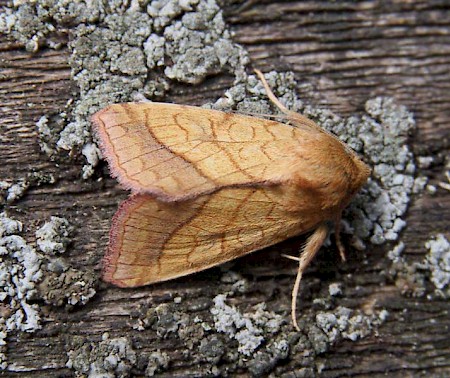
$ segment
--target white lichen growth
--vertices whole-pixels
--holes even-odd
[[[245,76],[244,68],[249,61],[246,53],[242,47],[234,43],[224,21],[221,10],[216,2],[209,0],[204,1],[200,0],[196,6],[196,12],[186,12],[182,17],[166,27],[163,34],[166,42],[165,47],[165,55],[175,63],[165,68],[164,73],[168,78],[193,84],[201,82],[207,75],[216,74],[222,71],[229,71],[236,75],[238,82]]]
[[[5,370],[7,367],[8,366],[6,353],[3,352],[6,350],[7,341],[6,343],[7,333],[7,332],[3,331],[0,331],[0,370]]]
[[[36,126],[39,134],[39,144],[42,151],[49,156],[53,155],[53,150],[51,146],[48,142],[52,137],[52,130],[50,126],[49,125],[49,121],[48,116],[44,115],[36,122]]]
[[[450,297],[450,244],[443,234],[439,234],[425,242],[425,247],[429,250],[425,260],[424,266],[430,270],[431,274],[430,279],[436,288],[435,292],[445,298]]]
[[[74,340],[74,347],[67,352],[68,359],[66,366],[74,370],[79,376],[84,375],[91,377],[126,377],[130,376],[131,370],[137,360],[137,355],[132,346],[131,342],[126,337],[109,338],[108,334],[104,334],[102,339],[99,343],[92,342],[88,342],[84,340]]]
[[[147,10],[148,14],[152,17],[153,23],[155,30],[160,31],[166,26],[170,24],[174,19],[179,18],[183,13],[193,11],[195,6],[199,3],[199,0],[183,0],[179,1],[155,0],[148,5]]]
[[[419,156],[417,159],[418,165],[420,169],[428,169],[434,162],[435,158],[432,156]]]
[[[91,272],[77,270],[68,266],[63,259],[57,256],[63,254],[71,241],[71,236],[73,228],[65,218],[56,217],[52,216],[49,222],[47,222],[40,228],[36,232],[36,243],[39,249],[46,255],[45,264],[42,265],[45,274],[39,286],[40,290],[40,294],[46,303],[57,306],[67,305],[73,306],[87,303],[96,293],[94,286],[96,279]]]
[[[404,242],[399,242],[397,245],[388,252],[388,258],[394,262],[394,263],[398,263],[399,262],[404,261],[404,259],[402,259],[402,254],[405,248],[405,246]]]
[[[147,366],[145,370],[145,377],[152,377],[163,371],[163,370],[168,368],[170,360],[170,358],[168,354],[159,350],[155,352],[150,353]]]
[[[45,253],[51,255],[61,254],[64,253],[71,239],[69,237],[72,231],[72,228],[69,223],[65,218],[56,217],[52,216],[50,222],[46,222],[43,226],[36,231],[36,242],[40,250]]]
[[[29,185],[25,180],[22,181],[12,185],[8,190],[8,194],[6,199],[8,203],[11,203],[22,197],[27,189]]]
[[[25,193],[30,186],[30,182],[25,179],[21,179],[16,182],[0,181],[0,188],[1,196],[5,198],[3,200],[10,204],[14,202],[23,197]]]
[[[265,310],[265,304],[260,304],[254,307],[254,311],[250,313],[242,313],[234,306],[225,304],[226,296],[221,294],[214,297],[214,306],[210,309],[213,316],[214,326],[217,331],[225,334],[239,343],[238,352],[247,356],[251,355],[264,341],[263,333],[275,333],[279,331],[282,321],[282,316],[276,314]]]
[[[330,296],[338,296],[342,295],[343,290],[342,289],[342,284],[338,283],[331,283],[328,289]]]
[[[386,319],[388,314],[386,310],[385,310],[373,315],[366,315],[360,311],[356,311],[345,307],[338,307],[337,309],[331,312],[319,312],[316,316],[316,324],[327,336],[331,344],[341,338],[348,339],[354,341],[368,336],[372,331],[374,327],[382,324]]]
[[[11,219],[4,213],[0,213],[0,299],[4,305],[8,308],[7,315],[0,318],[0,331],[3,336],[3,344],[8,333],[14,331],[33,332],[41,328],[39,310],[37,304],[30,304],[29,302],[36,294],[36,285],[42,277],[42,272],[40,268],[42,260],[39,254],[19,235],[22,230],[22,226],[21,222]],[[7,365],[4,354],[0,355],[0,366],[4,369]]]
[[[82,149],[82,153],[86,159],[87,163],[83,167],[83,172],[82,177],[85,179],[91,177],[94,172],[93,167],[97,166],[101,158],[101,152],[97,145],[93,143],[86,143]]]
[[[22,229],[22,224],[7,217],[6,213],[0,213],[0,299],[4,302],[8,302],[13,313],[8,319],[4,319],[7,331],[18,330],[32,332],[40,328],[37,305],[30,305],[28,302],[36,292],[35,285],[42,277],[42,273],[40,269],[41,262],[41,258],[32,247],[28,245],[24,239],[18,235]]]
[[[41,328],[41,317],[38,305],[30,302],[31,300],[42,299],[48,303],[60,305],[55,298],[55,293],[59,291],[59,300],[69,304],[86,303],[95,293],[93,278],[87,283],[88,275],[72,269],[60,268],[65,265],[53,256],[64,252],[70,240],[71,228],[66,219],[54,217],[36,232],[36,243],[39,247],[49,258],[41,254],[20,235],[22,231],[22,223],[9,217],[4,213],[0,213],[0,299],[7,310],[0,319],[1,348],[8,334],[13,331],[28,332],[33,332]],[[0,369],[7,366],[2,348],[0,351]],[[53,271],[48,267],[53,267]]]

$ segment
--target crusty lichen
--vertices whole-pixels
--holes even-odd
[[[422,297],[429,292],[426,283],[428,279],[434,286],[434,294],[439,297],[446,298],[450,298],[450,244],[446,237],[442,234],[432,235],[425,243],[425,248],[428,252],[422,261],[415,261],[409,262],[403,254],[405,247],[405,243],[401,242],[388,252],[388,256],[393,262],[390,272],[395,279],[396,286],[400,289],[402,294],[418,297]],[[434,295],[428,295],[431,299]]]
[[[63,253],[68,243],[71,227],[65,218],[54,217],[36,232],[38,246],[44,253],[38,253],[36,249],[21,236],[22,230],[22,223],[9,217],[4,213],[0,213],[0,298],[6,309],[0,319],[0,335],[3,335],[1,348],[6,348],[6,336],[12,331],[34,332],[42,327],[41,322],[41,311],[39,306],[31,301],[42,299],[47,303],[57,305],[67,304],[72,306],[78,303],[86,303],[95,293],[94,285],[97,279],[92,276],[91,281],[87,280],[89,272],[80,272],[67,266],[64,262],[55,258],[54,253]],[[3,349],[0,354],[0,367],[4,369],[7,367],[6,357]],[[59,295],[54,294],[59,290]]]
[[[378,326],[384,322],[388,316],[388,312],[384,310],[374,315],[368,316],[359,310],[355,311],[344,307],[337,307],[334,311],[320,312],[316,314],[316,324],[327,336],[330,343],[334,343],[340,338],[348,339],[354,341],[362,338],[370,334],[372,330],[372,328]]]
[[[430,273],[430,281],[434,284],[436,294],[444,298],[450,298],[450,243],[443,234],[438,234],[426,242],[425,246],[428,251],[424,262],[424,266]]]
[[[240,81],[245,75],[245,68],[249,61],[246,51],[231,40],[231,34],[224,21],[221,9],[215,1],[209,0],[116,2],[93,2],[60,0],[52,2],[39,0],[31,3],[19,2],[11,8],[6,7],[4,13],[0,15],[0,32],[8,34],[24,44],[29,51],[36,51],[43,46],[58,48],[62,46],[53,43],[52,36],[71,27],[72,37],[69,46],[72,52],[70,59],[72,78],[79,88],[79,97],[67,107],[68,112],[56,118],[47,116],[38,121],[37,126],[41,134],[41,146],[48,155],[54,155],[56,149],[86,151],[85,146],[92,143],[90,127],[90,117],[94,112],[111,103],[130,101],[143,95],[150,98],[162,96],[170,87],[170,82],[177,81],[191,84],[201,82],[208,76],[223,72],[230,72]],[[85,179],[92,174],[98,159],[88,159],[93,155],[84,153],[87,161],[82,174]],[[62,131],[60,125],[62,119],[64,123]]]
[[[145,371],[145,377],[150,377],[154,376],[162,372],[168,368],[170,362],[170,358],[167,353],[157,350],[157,351],[150,353]]]
[[[68,358],[66,366],[74,370],[77,377],[82,377],[87,375],[90,377],[126,377],[130,376],[131,370],[137,360],[137,354],[130,341],[124,337],[111,338],[105,333],[100,342],[87,341],[83,338],[77,337],[71,339],[69,349],[67,353]]]
[[[195,306],[188,312],[183,311],[185,301],[160,304],[152,308],[140,308],[139,331],[153,330],[159,339],[171,339],[174,345],[181,341],[183,353],[188,356],[192,364],[199,364],[199,371],[206,375],[212,374],[218,376],[246,370],[256,377],[273,372],[275,368],[280,372],[288,371],[290,367],[280,368],[280,361],[287,361],[295,356],[296,364],[317,373],[314,361],[317,356],[326,352],[342,339],[355,340],[370,336],[386,320],[388,313],[384,310],[366,314],[362,310],[339,307],[334,308],[332,304],[327,305],[327,309],[321,309],[321,305],[317,304],[318,311],[305,310],[298,314],[302,332],[295,332],[281,310],[277,312],[267,310],[264,302],[248,307],[245,312],[233,305],[226,303],[232,301],[234,296],[243,295],[238,291],[232,291],[216,296],[210,306],[209,314],[204,312],[204,306]],[[232,288],[234,282],[242,281],[238,274],[230,281],[230,274],[225,274],[227,283],[223,287]],[[193,298],[186,301],[188,303],[196,300]]]
[[[230,306],[225,303],[226,295],[219,295],[214,298],[214,307],[212,307],[211,312],[213,315],[215,329],[219,332],[224,333],[238,342],[238,352],[248,356],[252,354],[260,345],[264,339],[263,334],[271,333],[275,333],[279,331],[283,318],[275,313],[265,311],[263,303],[259,305],[251,312],[244,314],[237,310],[234,306]]]
[[[36,294],[36,286],[42,277],[41,264],[42,260],[40,255],[20,235],[22,231],[22,223],[10,218],[4,213],[0,213],[0,298],[7,308],[4,315],[0,318],[0,331],[3,336],[2,341],[0,361],[0,367],[4,370],[7,366],[5,351],[6,346],[5,339],[8,333],[15,331],[34,332],[41,328],[41,318],[37,304],[31,304],[30,302]]]
[[[20,179],[15,181],[9,180],[0,181],[0,205],[7,204],[11,204],[16,202],[20,200],[26,193],[29,189],[33,187],[37,187],[48,184],[52,184],[56,181],[53,175],[49,174],[45,174],[32,172],[26,175],[26,177]]]
[[[35,231],[37,247],[45,254],[52,255],[60,254],[64,253],[71,239],[70,238],[73,229],[65,218],[56,217],[52,216],[50,221],[45,223],[42,227]]]

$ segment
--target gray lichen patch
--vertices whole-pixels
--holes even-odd
[[[181,314],[174,310],[173,306],[165,303],[159,305],[154,308],[148,310],[143,320],[144,327],[149,327],[156,331],[157,335],[161,337],[165,337],[171,333],[177,332],[181,324]]]
[[[400,242],[392,248],[388,253],[388,258],[394,262],[395,263],[402,261],[402,254],[405,248],[405,244],[404,242]]]
[[[130,341],[126,337],[109,338],[108,334],[104,334],[100,342],[87,341],[81,337],[75,337],[70,339],[70,350],[67,351],[68,360],[66,366],[75,371],[77,376],[101,377],[130,377],[131,370],[136,363],[138,356]]]
[[[40,317],[38,314],[37,306],[29,303],[36,293],[36,284],[42,277],[42,273],[40,269],[41,263],[41,257],[20,235],[22,228],[22,224],[18,221],[8,218],[5,213],[0,213],[0,249],[1,263],[0,267],[1,289],[0,297],[3,302],[10,304],[10,316],[6,318],[1,318],[7,331],[17,330],[29,332],[32,332],[40,328]]]
[[[56,181],[53,175],[38,173],[32,172],[34,173],[29,173],[26,177],[15,181],[13,180],[8,180],[0,181],[0,205],[5,204],[3,203],[11,204],[21,199],[26,193],[30,188],[48,184],[52,184]]]
[[[214,303],[210,308],[209,314],[204,312],[204,306],[192,308],[190,312],[184,313],[177,309],[184,303],[165,303],[143,311],[145,315],[141,317],[139,330],[153,330],[159,338],[166,339],[168,338],[182,342],[183,348],[179,349],[195,363],[200,365],[204,374],[220,375],[226,372],[234,372],[245,367],[256,370],[259,359],[266,359],[270,354],[272,365],[264,365],[267,372],[274,367],[275,362],[287,356],[289,347],[282,333],[283,317],[265,309],[265,304],[261,303],[252,307],[247,313],[242,313],[235,307],[225,303],[226,295],[220,295],[215,298]],[[259,352],[256,359],[255,351]]]
[[[56,144],[59,138],[60,133],[64,127],[66,120],[67,116],[66,112],[61,114],[55,115],[50,118],[46,115],[41,116],[36,123],[36,127],[38,132],[39,140],[39,145],[42,151],[48,156],[52,158],[55,156],[57,151],[55,149]]]
[[[108,333],[104,333],[100,341],[92,341],[80,336],[71,337],[68,343],[67,358],[66,366],[74,371],[77,377],[127,377],[134,376],[133,371],[138,371],[138,366],[144,370],[144,376],[148,377],[152,377],[161,373],[168,368],[170,362],[170,358],[168,354],[160,350],[148,353],[144,353],[135,349],[131,340],[126,337],[110,337]]]
[[[342,284],[338,283],[331,283],[328,288],[329,295],[332,296],[340,296],[344,293],[343,292]]]
[[[148,359],[147,366],[144,373],[146,377],[151,377],[156,375],[162,372],[168,368],[170,362],[170,358],[168,354],[159,350],[156,351],[149,354]]]
[[[242,313],[235,307],[225,303],[226,295],[219,295],[214,298],[214,306],[210,309],[213,316],[215,330],[225,334],[231,339],[238,341],[238,352],[249,357],[264,341],[263,334],[271,333],[273,334],[279,331],[284,318],[277,314],[265,310],[265,304],[260,304],[255,307],[253,312],[246,313]]]
[[[55,305],[67,304],[72,306],[78,303],[86,303],[95,293],[94,285],[96,280],[93,275],[87,280],[89,274],[66,268],[67,264],[60,260],[54,258],[53,254],[63,252],[68,243],[70,232],[70,226],[65,219],[55,217],[36,232],[40,248],[51,256],[47,257],[40,253],[21,236],[22,230],[22,223],[8,217],[5,213],[0,213],[0,299],[2,303],[2,316],[0,320],[0,335],[2,340],[0,348],[6,347],[5,339],[8,333],[15,331],[28,332],[34,332],[42,327],[41,322],[41,311],[38,305],[31,302],[42,298],[47,303]],[[6,368],[7,364],[4,352],[0,350],[0,367]]]
[[[388,253],[388,257],[394,261],[389,271],[395,279],[396,286],[401,290],[402,294],[410,296],[421,297],[428,293],[426,281],[430,281],[434,287],[434,295],[445,299],[450,297],[450,244],[446,237],[442,234],[437,234],[425,242],[425,248],[428,252],[423,260],[419,262],[417,261],[409,262],[403,255],[405,245],[402,241]]]
[[[86,22],[95,22],[100,17],[100,10],[96,2],[88,2],[82,1],[74,2],[65,0],[53,1],[48,1],[43,0],[33,2],[21,1],[13,2],[12,8],[4,6],[0,15],[0,33],[9,34],[18,41],[24,44],[28,51],[34,52],[45,46],[56,49],[62,47],[59,35],[67,33],[67,28],[76,24]]]
[[[295,363],[296,367],[305,372],[306,376],[317,376],[320,372],[321,367],[317,363],[317,358],[327,352],[335,345],[344,339],[353,341],[367,337],[374,334],[380,325],[384,323],[388,316],[388,312],[383,310],[367,314],[362,311],[339,306],[335,309],[313,313],[309,315],[304,312],[298,322],[302,332],[293,333],[288,339],[290,344],[289,353],[289,358],[295,358]],[[279,373],[284,372],[288,375],[289,369],[285,370],[278,368]]]
[[[444,298],[450,298],[450,244],[446,237],[442,234],[438,234],[426,242],[425,246],[428,252],[424,262],[424,266],[430,273],[430,281],[434,284],[436,294]]]
[[[373,329],[381,325],[387,318],[388,312],[384,310],[376,314],[368,315],[359,310],[353,310],[343,307],[339,307],[331,312],[320,312],[316,314],[316,324],[325,334],[327,336],[330,343],[334,343],[341,338],[347,339],[354,341],[365,337],[372,333]]]
[[[206,361],[214,365],[219,364],[222,359],[227,352],[226,344],[223,339],[219,336],[214,334],[206,335],[206,336],[200,340],[199,350],[204,361]]]
[[[12,331],[33,332],[41,328],[41,319],[38,306],[30,302],[35,296],[37,292],[36,286],[42,277],[41,264],[42,260],[40,255],[36,253],[35,249],[28,244],[20,235],[22,231],[22,223],[10,218],[4,213],[0,213],[0,299],[2,303],[2,316],[0,319],[0,333],[2,341],[0,347],[0,367],[4,370],[7,366],[5,351],[6,347],[5,337]]]
[[[38,248],[44,253],[50,255],[54,255],[64,253],[72,238],[70,238],[73,228],[65,218],[56,217],[52,216],[49,222],[47,222],[40,228],[36,232],[36,240]]]
[[[301,332],[294,331],[291,322],[287,321],[285,310],[279,313],[267,310],[264,302],[248,307],[245,312],[231,304],[236,297],[243,294],[238,290],[219,295],[207,306],[193,306],[190,311],[183,311],[186,305],[196,298],[185,298],[179,303],[172,301],[149,308],[145,305],[136,313],[138,317],[138,327],[134,327],[145,339],[145,332],[153,332],[162,343],[177,345],[177,349],[206,375],[222,376],[242,372],[249,372],[254,376],[261,376],[272,373],[278,376],[289,371],[294,363],[296,367],[301,366],[314,374],[318,373],[315,363],[317,357],[325,353],[342,340],[358,340],[374,334],[387,317],[387,310],[373,311],[368,315],[361,310],[342,307],[334,307],[331,302],[323,306],[317,304],[314,309],[306,309],[298,314]],[[226,289],[232,288],[235,282],[243,281],[239,274],[228,274],[224,277]],[[163,357],[159,362],[164,370],[166,365],[162,363],[166,361]],[[325,297],[320,303],[326,302]]]
[[[0,182],[0,189],[3,193],[2,198],[3,196],[3,201],[0,202],[12,203],[16,201],[22,197],[30,186],[30,182],[25,179],[21,179],[14,183],[10,183],[6,181]]]
[[[73,306],[87,303],[96,293],[95,286],[98,279],[92,271],[80,271],[70,267],[68,265],[63,258],[57,258],[54,256],[63,254],[71,241],[71,237],[74,229],[65,218],[57,217],[52,216],[49,222],[46,223],[36,231],[36,244],[46,258],[42,260],[41,268],[43,272],[43,277],[38,286],[40,295],[46,303],[56,306]]]
[[[95,287],[98,279],[94,273],[89,271],[84,272],[72,268],[68,268],[65,263],[55,260],[51,260],[43,269],[45,275],[43,279],[39,284],[39,294],[46,303],[55,306],[66,306],[71,307],[77,305],[85,305],[96,293]]]
[[[173,63],[165,68],[164,73],[170,79],[193,84],[200,83],[206,76],[216,74],[223,71],[232,72],[239,81],[245,75],[244,68],[248,61],[247,55],[243,48],[232,42],[231,35],[226,26],[220,8],[215,1],[199,1],[196,7],[196,12],[187,12],[180,19],[165,27],[163,37],[166,42],[164,46],[165,54]],[[153,45],[150,50],[153,51]]]
[[[222,97],[217,100],[214,104],[206,104],[205,107],[225,111],[233,110],[244,114],[261,115],[266,115],[270,116],[274,112],[274,108],[267,96],[263,85],[256,75],[249,75],[243,80],[227,90]],[[291,110],[296,111],[303,107],[303,103],[296,95],[295,90],[298,85],[295,79],[293,72],[286,72],[280,73],[272,71],[264,75],[271,89],[281,102]],[[287,118],[278,111],[281,119]]]
[[[285,360],[289,357],[290,348],[291,348],[289,341],[285,337],[284,335],[280,335],[274,339],[269,341],[263,350],[260,350],[253,354],[252,359],[248,363],[248,368],[251,373],[256,377],[264,375],[271,372],[277,365],[280,361]]]
[[[87,161],[82,173],[84,179],[93,174],[93,168],[98,163],[98,159],[90,159],[91,154],[85,154],[85,146],[92,143],[90,117],[96,111],[112,103],[132,101],[143,95],[148,98],[161,97],[169,88],[171,82],[176,81],[190,84],[199,83],[209,76],[228,71],[239,80],[243,79],[245,67],[248,63],[248,56],[242,47],[232,41],[231,34],[224,21],[221,9],[216,1],[210,0],[111,2],[107,3],[78,1],[68,3],[64,0],[52,2],[41,0],[30,3],[18,2],[0,15],[0,31],[25,44],[28,50],[35,51],[43,46],[58,47],[52,40],[52,36],[59,33],[71,33],[70,43],[72,78],[78,87],[79,97],[67,106],[67,112],[58,117],[42,117],[37,124],[41,138],[41,148],[51,157],[57,150],[82,151]]]
[[[236,307],[225,303],[226,296],[220,295],[215,298],[211,312],[213,316],[213,329],[219,332],[215,337],[223,334],[232,342],[227,342],[227,348],[219,347],[217,351],[215,363],[232,360],[238,366],[247,368],[255,377],[270,373],[277,367],[277,375],[287,371],[289,367],[282,368],[279,363],[295,356],[296,364],[317,373],[314,361],[316,357],[329,351],[331,347],[344,339],[355,341],[371,335],[386,321],[389,313],[385,310],[377,311],[367,314],[362,310],[343,307],[330,308],[325,311],[304,311],[298,314],[299,318],[300,332],[293,331],[292,326],[284,321],[282,316],[266,310],[264,303],[256,305],[251,311],[244,313],[240,312]],[[233,340],[238,341],[237,345],[233,347]],[[222,344],[215,338],[215,343]]]
[[[400,243],[388,252],[388,257],[392,259],[393,263],[389,269],[389,274],[394,278],[396,287],[397,287],[402,295],[414,297],[423,297],[426,292],[426,276],[423,264],[415,262],[410,263],[402,254],[405,247],[404,243]]]
[[[371,130],[375,130],[375,138],[367,138],[363,133],[363,154],[368,156],[374,166],[373,177],[376,181],[371,183],[368,190],[369,193],[380,193],[377,197],[375,202],[366,202],[365,210],[373,222],[373,235],[370,240],[376,244],[380,244],[387,240],[397,240],[399,231],[404,227],[405,223],[402,218],[406,211],[413,191],[415,182],[414,178],[415,168],[413,155],[408,146],[408,135],[415,129],[415,123],[412,115],[405,107],[395,104],[392,98],[377,98],[366,103],[366,110],[373,118],[367,118],[365,123]],[[381,142],[381,146],[377,143]]]

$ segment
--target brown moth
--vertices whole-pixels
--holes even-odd
[[[124,187],[132,191],[132,196],[121,204],[112,221],[108,248],[103,263],[103,279],[121,287],[135,287],[172,279],[200,271],[274,244],[296,235],[312,231],[299,257],[290,257],[299,262],[298,272],[292,295],[292,322],[298,330],[296,318],[296,300],[302,273],[323,243],[328,233],[327,221],[335,221],[337,247],[344,260],[344,250],[339,235],[341,212],[369,177],[370,170],[350,148],[305,116],[288,110],[272,93],[262,73],[255,70],[264,85],[269,99],[284,113],[290,124],[259,118],[182,105],[159,103],[127,103],[111,105],[96,113],[92,119],[105,157],[112,173]]]

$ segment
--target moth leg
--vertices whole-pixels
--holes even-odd
[[[300,262],[300,258],[299,257],[283,254],[281,254],[281,256],[286,258],[292,260],[299,262]]]
[[[328,233],[328,229],[326,224],[320,225],[308,239],[298,259],[299,263],[298,271],[296,279],[293,287],[292,294],[291,315],[293,324],[296,330],[300,331],[296,318],[296,305],[300,282],[304,271],[316,254],[322,245],[326,238]]]
[[[343,244],[342,243],[340,236],[341,222],[341,217],[339,216],[335,221],[335,234],[336,244],[341,258],[344,263],[346,260],[345,252],[345,248]]]

